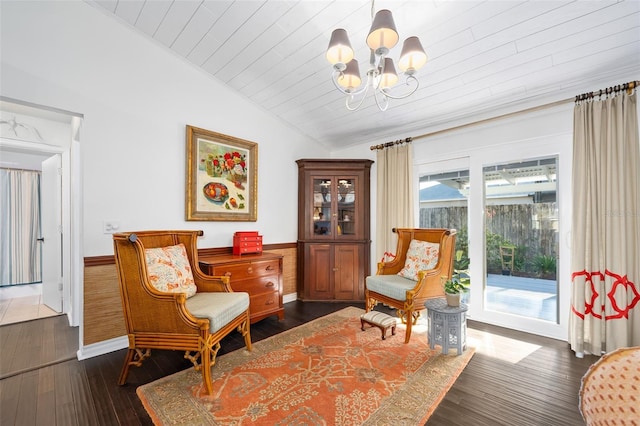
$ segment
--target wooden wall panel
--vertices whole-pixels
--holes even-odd
[[[296,293],[297,285],[297,248],[290,248],[266,250],[265,251],[279,254],[283,256],[283,294],[286,295]]]
[[[83,344],[87,345],[126,335],[126,331],[115,264],[85,267],[84,272],[84,317]]]
[[[127,335],[126,331],[120,295],[116,269],[113,257],[103,257],[85,259],[84,278],[84,327],[83,344],[88,345]],[[265,251],[283,255],[283,293],[287,295],[296,292],[297,285],[296,280],[296,261],[297,251],[296,247],[285,246],[280,248],[269,249],[267,245]]]

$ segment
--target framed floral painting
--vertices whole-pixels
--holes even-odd
[[[256,143],[188,125],[186,131],[187,146],[186,189],[186,221],[257,221],[257,175],[258,151]]]

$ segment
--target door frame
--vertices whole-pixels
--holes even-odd
[[[0,101],[5,102],[10,106],[15,105],[19,107],[19,115],[38,117],[40,113],[67,116],[69,125],[69,143],[65,146],[59,146],[46,143],[33,142],[4,137],[0,137],[0,145],[9,149],[36,155],[48,155],[60,154],[62,162],[62,218],[63,236],[62,240],[63,304],[63,314],[67,315],[70,326],[79,326],[83,320],[82,306],[84,277],[83,270],[83,252],[81,235],[82,212],[80,133],[84,117],[80,114],[18,101],[0,96]],[[79,347],[82,348],[82,332],[79,336]],[[4,109],[3,112],[12,112]]]
[[[467,162],[471,185],[468,200],[468,228],[471,286],[471,301],[468,313],[469,319],[566,341],[568,337],[568,327],[571,292],[570,282],[571,201],[572,140],[571,135],[562,133],[529,139],[484,146],[479,149],[460,150],[447,157],[441,154],[432,156],[429,162],[414,165],[414,182],[418,182],[420,175],[437,173],[460,169]],[[557,157],[557,193],[559,214],[558,279],[558,323],[554,324],[541,320],[485,310],[484,297],[484,288],[486,277],[484,209],[484,166],[499,163],[517,162],[530,158],[553,157]],[[416,197],[416,217],[419,217],[419,197]]]

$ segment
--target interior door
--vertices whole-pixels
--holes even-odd
[[[42,300],[44,304],[57,312],[62,312],[62,215],[61,209],[62,181],[60,172],[61,168],[61,156],[57,154],[42,162],[41,189],[41,219],[42,229],[41,233],[42,249]]]

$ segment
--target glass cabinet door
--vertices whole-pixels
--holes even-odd
[[[351,178],[337,178],[337,232],[338,236],[354,236],[356,233],[357,218],[355,209],[356,203],[356,190],[355,179]]]
[[[315,178],[313,181],[313,211],[314,235],[323,235],[332,236],[332,210],[331,206],[332,180],[327,178]]]

